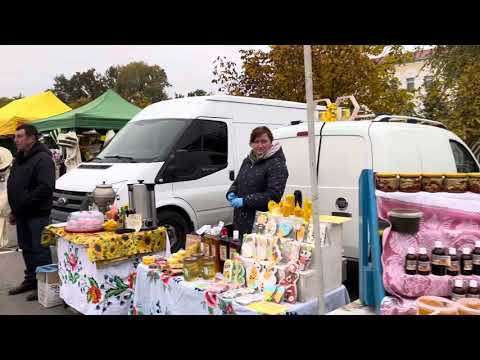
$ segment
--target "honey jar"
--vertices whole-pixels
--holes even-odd
[[[399,191],[404,192],[411,193],[420,192],[421,190],[421,175],[416,173],[403,173],[405,174],[400,174],[399,183]]]
[[[199,259],[196,257],[191,257],[185,258],[183,261],[183,274],[185,281],[194,281],[199,275]]]
[[[389,173],[377,173],[376,176],[376,188],[381,191],[386,192],[394,192],[398,190],[398,183],[397,174]]]
[[[470,173],[468,174],[469,178],[468,180],[469,186],[469,191],[476,193],[480,193],[480,173]]]
[[[211,256],[207,257],[203,257],[201,258],[201,262],[202,278],[206,280],[210,280],[214,279],[216,274],[215,263],[215,258]]]
[[[422,175],[422,191],[433,193],[440,192],[444,191],[444,178],[442,174],[426,173]]]
[[[447,173],[449,174],[445,174],[445,190],[450,193],[462,193],[467,191],[468,189],[468,177],[466,173]]]

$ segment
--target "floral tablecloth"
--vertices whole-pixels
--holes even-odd
[[[246,307],[231,301],[224,301],[219,297],[205,292],[210,282],[203,280],[190,282],[184,281],[182,276],[171,277],[163,275],[161,271],[149,268],[142,264],[138,264],[135,286],[133,306],[128,314],[135,315],[253,315],[258,314]],[[343,285],[325,295],[326,312],[332,311],[337,308],[349,303],[350,300],[346,289]],[[290,305],[285,315],[301,315],[318,314],[318,299],[307,302]]]
[[[383,277],[385,289],[391,296],[384,299],[381,306],[381,313],[386,314],[415,314],[414,301],[418,296],[427,295],[449,297],[453,284],[453,279],[461,279],[465,280],[474,279],[480,282],[480,276],[465,276],[407,275],[404,270],[404,262],[408,247],[426,247],[429,254],[434,246],[434,241],[441,241],[445,247],[455,247],[458,253],[465,245],[474,249],[476,240],[480,240],[480,195],[471,193],[458,194],[444,193],[438,193],[434,194],[422,192],[412,194],[402,193],[385,193],[377,191],[378,214],[380,218],[388,219],[388,211],[394,208],[398,209],[405,208],[420,210],[423,214],[418,233],[412,235],[395,232],[389,228],[384,231],[382,242],[382,255]]]
[[[101,265],[92,262],[87,255],[87,248],[83,245],[74,244],[60,236],[57,241],[58,269],[61,284],[60,289],[60,297],[70,306],[82,314],[91,315],[127,315],[129,310],[133,308],[133,285],[135,281],[137,267],[141,260],[142,255],[136,255],[125,260]],[[170,256],[170,246],[167,235],[166,240],[166,251],[157,254]]]
[[[94,262],[99,261],[112,260],[136,255],[162,251],[166,251],[166,245],[167,233],[165,227],[160,227],[156,230],[150,231],[121,234],[106,231],[94,233],[67,233],[63,227],[57,227],[50,225],[45,228],[42,237],[42,246],[55,245],[56,239],[60,237],[73,244],[85,247],[89,261]]]

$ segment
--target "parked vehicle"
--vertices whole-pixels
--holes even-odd
[[[356,262],[358,258],[359,221],[358,216],[358,183],[360,174],[363,169],[372,169],[377,172],[392,172],[396,173],[407,172],[479,172],[479,165],[472,152],[462,140],[440,123],[425,119],[400,116],[382,115],[369,120],[322,122],[315,123],[316,145],[318,150],[317,161],[320,213],[352,217],[352,221],[344,223],[344,256],[347,260]],[[282,145],[290,175],[288,179],[286,192],[301,191],[310,196],[308,152],[308,132],[307,123],[277,129],[273,132],[275,137]]]
[[[168,100],[150,105],[137,114],[111,141],[93,161],[81,164],[78,168],[57,179],[52,214],[53,222],[65,222],[69,213],[87,208],[87,195],[103,182],[112,184],[117,194],[117,205],[128,204],[127,184],[142,180],[146,183],[155,183],[157,217],[159,224],[167,227],[173,251],[184,245],[185,234],[205,224],[214,224],[221,220],[228,224],[232,224],[233,210],[224,196],[249,151],[249,138],[251,130],[258,126],[265,125],[272,129],[306,120],[306,104],[285,101],[229,96],[207,96]]]

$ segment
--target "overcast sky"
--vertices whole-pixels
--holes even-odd
[[[68,77],[78,71],[85,71],[92,67],[102,74],[110,65],[124,65],[133,61],[144,61],[150,65],[157,64],[165,70],[171,87],[167,90],[171,97],[175,92],[184,94],[195,89],[202,89],[216,92],[217,88],[211,82],[212,78],[213,62],[217,56],[226,56],[239,64],[240,59],[238,50],[251,48],[268,50],[268,46],[262,45],[227,46],[217,45],[156,45],[148,46],[130,45],[93,45],[89,46],[79,45],[37,45],[33,46],[21,45],[10,46],[0,45],[0,97],[11,97],[21,93],[25,96],[33,95],[53,86],[53,80],[56,75],[64,74]]]
[[[25,96],[33,95],[53,86],[53,80],[56,75],[64,74],[69,77],[78,71],[85,71],[92,67],[102,74],[110,65],[124,65],[133,61],[144,61],[150,65],[157,64],[165,70],[171,87],[166,90],[172,98],[175,92],[184,94],[195,89],[201,89],[216,92],[217,87],[211,83],[212,78],[213,62],[218,56],[224,56],[240,65],[239,50],[248,48],[268,50],[268,46],[264,45],[154,45],[148,46],[130,45],[0,45],[0,97],[12,97],[21,93]],[[411,50],[414,46],[408,44],[407,49]]]

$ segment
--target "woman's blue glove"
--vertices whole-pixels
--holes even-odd
[[[243,207],[244,203],[244,199],[242,198],[236,198],[232,200],[231,203],[234,208],[239,208]]]
[[[227,194],[227,200],[231,202],[232,200],[236,198],[235,194],[232,192],[231,192]]]

